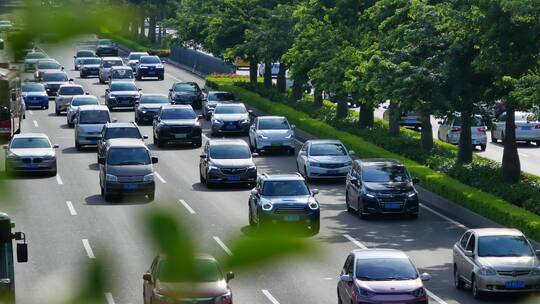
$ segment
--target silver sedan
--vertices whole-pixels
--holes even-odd
[[[58,148],[58,145],[52,145],[47,135],[39,133],[16,134],[7,146],[3,146],[6,151],[5,164],[5,169],[7,174],[10,174],[18,172],[47,172],[54,176],[57,172],[57,161],[55,148]]]

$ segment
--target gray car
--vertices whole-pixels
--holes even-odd
[[[290,125],[285,117],[281,116],[260,116],[254,119],[254,122],[251,126],[249,132],[249,144],[253,152],[266,151],[284,151],[293,156],[295,152],[295,142],[294,125]]]
[[[97,57],[94,51],[90,50],[79,50],[74,56],[74,68],[77,72],[80,68],[80,66],[83,58],[88,58]]]
[[[87,105],[83,106],[80,106],[74,119],[75,129],[75,146],[78,151],[84,146],[92,145],[96,146],[98,141],[101,137],[101,132],[104,125],[111,121],[109,110],[105,105]]]
[[[218,104],[215,109],[211,121],[211,129],[212,135],[216,135],[220,133],[239,133],[247,135],[251,124],[251,117],[252,112],[247,110],[243,103],[238,103],[236,104]]]
[[[59,87],[55,101],[55,114],[60,115],[62,111],[67,111],[73,97],[77,95],[84,95],[85,91],[81,85],[73,84],[64,84]]]
[[[83,58],[79,58],[80,65],[79,63],[80,76],[81,78],[85,78],[89,76],[99,76],[99,70],[101,63],[101,58],[97,57],[87,57]]]
[[[116,81],[130,81],[134,82],[135,81],[134,74],[133,70],[129,67],[125,66],[115,66],[111,67],[109,79],[109,83]]]
[[[73,120],[80,106],[87,105],[99,105],[99,101],[97,97],[92,95],[77,95],[72,97],[72,99],[66,111],[66,117],[67,123],[69,127],[73,127],[74,125]]]
[[[144,56],[148,56],[150,55],[146,52],[130,52],[130,53],[126,59],[126,63],[131,69],[132,67],[133,72],[135,72],[137,68],[137,66],[139,62],[140,57]]]
[[[257,168],[253,161],[249,147],[246,142],[240,139],[234,140],[212,140],[207,142],[201,155],[199,168],[200,174],[200,182],[209,188],[218,184],[232,184],[255,185],[257,176]]]
[[[509,293],[540,292],[540,250],[535,251],[529,241],[519,230],[504,228],[484,228],[482,229],[471,229],[465,232],[453,248],[454,285],[458,290],[470,285],[474,298],[480,298],[486,293]]]
[[[13,137],[8,146],[3,146],[6,150],[5,163],[5,169],[8,174],[19,172],[47,172],[54,176],[57,172],[57,161],[55,149],[58,148],[58,145],[52,145],[47,135],[39,133],[29,133],[25,134],[18,134]]]
[[[61,85],[66,85],[73,81],[65,72],[61,71],[57,71],[55,72],[45,72],[42,77],[42,83],[44,84],[47,93],[50,98],[52,98],[56,96],[59,89]]]
[[[24,72],[31,72],[35,71],[36,65],[38,60],[48,58],[48,57],[45,53],[41,52],[30,52],[25,56],[24,60],[23,67]]]
[[[235,102],[236,99],[233,93],[226,91],[209,91],[207,97],[203,99],[202,104],[202,115],[206,120],[210,120],[216,106],[220,103],[230,103]]]
[[[155,192],[154,172],[153,165],[159,161],[156,157],[151,157],[149,150],[142,140],[125,138],[108,140],[105,148],[104,157],[99,159],[100,169],[100,175],[99,173],[101,194],[107,202],[115,196],[129,193],[146,195],[149,201],[154,200]]]
[[[44,74],[46,72],[63,71],[64,67],[59,63],[56,60],[48,58],[48,59],[39,59],[36,65],[36,70],[34,73],[34,80],[37,81],[41,81]]]
[[[351,155],[355,152],[348,151],[344,145],[338,140],[308,140],[302,147],[297,156],[297,167],[299,171],[308,181],[311,179],[336,178],[345,178],[350,170],[352,163]]]
[[[109,108],[111,110],[117,107],[129,107],[133,109],[135,105],[139,100],[141,95],[140,93],[141,89],[136,86],[134,82],[128,81],[118,81],[110,83],[109,88],[105,92],[105,100],[106,104]]]
[[[320,227],[320,205],[318,201],[314,196],[319,193],[317,189],[310,190],[303,177],[299,174],[287,175],[275,175],[263,174],[258,177],[256,186],[251,192],[248,203],[249,207],[249,224],[260,228],[272,224],[295,224],[303,228],[307,228],[311,234],[318,234]]]
[[[99,72],[99,82],[102,84],[108,81],[110,77],[110,71],[111,67],[116,66],[123,66],[123,62],[121,58],[119,57],[103,57],[100,65]]]

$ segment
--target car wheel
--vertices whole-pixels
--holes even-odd
[[[196,148],[200,148],[202,145],[202,138],[198,140],[194,143],[194,145]]]
[[[350,205],[348,195],[348,193],[346,193],[345,197],[346,203],[346,207],[348,212],[350,213],[354,213],[355,211]]]
[[[61,113],[61,111],[60,110],[55,108],[55,113],[58,117]]]
[[[305,179],[307,183],[310,183],[311,182],[311,178],[309,178],[307,168],[308,167],[304,166],[304,175],[303,173],[304,179]]]
[[[81,146],[76,140],[75,145],[75,147],[77,151],[80,151],[81,150]]]
[[[480,145],[480,149],[481,151],[485,151],[486,149],[486,145]]]
[[[154,201],[155,196],[155,192],[152,192],[147,194],[147,199],[150,201]]]
[[[157,141],[158,142],[156,137],[154,133],[153,136],[153,144],[157,145]]]
[[[501,134],[501,140],[504,144],[505,140],[505,136],[504,132],[502,133]]]
[[[317,223],[312,224],[310,228],[311,228],[310,231],[311,235],[317,235],[320,231],[320,222],[315,222]]]
[[[477,283],[475,278],[473,277],[471,285],[471,288],[473,296],[476,299],[481,299],[483,297],[483,293],[479,290],[478,289]]]
[[[535,143],[537,147],[540,147],[540,140],[536,140]]]
[[[464,288],[464,283],[459,276],[458,271],[456,266],[454,266],[454,287],[459,290]]]
[[[337,291],[338,304],[343,304],[339,291],[339,288]]]
[[[203,176],[201,171],[199,169],[200,173],[200,183],[202,184],[206,184],[206,180]]]
[[[360,218],[365,220],[369,218],[369,215],[364,212],[364,209],[363,204],[359,198],[358,203],[358,211],[357,211]]]
[[[491,135],[491,140],[493,143],[497,143],[498,141],[498,140],[495,136],[494,132],[492,130]]]
[[[164,80],[164,76],[160,76],[159,75],[158,80]]]
[[[101,79],[103,78],[99,77],[99,82],[100,84],[104,84],[105,82]]]
[[[255,227],[255,222],[253,220],[252,213],[252,209],[250,205],[249,208],[249,212],[248,217],[249,221],[249,225],[253,227],[254,225]]]
[[[49,172],[49,174],[52,178],[53,177],[57,175],[57,168],[54,168],[54,170]]]
[[[105,192],[102,186],[100,184],[100,195],[103,196],[104,196]]]
[[[295,155],[295,148],[289,148],[288,151],[288,155]]]

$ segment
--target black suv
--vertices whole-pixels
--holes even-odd
[[[133,108],[140,98],[141,92],[140,94],[141,89],[136,86],[134,82],[125,81],[111,82],[109,86],[105,91],[105,98],[107,107],[111,110],[116,107],[129,107]]]
[[[396,160],[380,159],[361,159],[353,162],[351,171],[347,174],[346,191],[346,205],[349,212],[358,213],[362,219],[372,215],[404,215],[413,218],[417,218],[419,210],[419,206],[418,193],[413,185],[419,182],[419,180],[411,177],[408,171],[402,163]]]
[[[194,111],[190,105],[163,105],[155,118],[153,125],[153,143],[161,147],[168,143],[190,143],[197,147],[202,147],[202,131],[198,116]]]
[[[96,55],[99,57],[114,56],[118,56],[118,47],[117,47],[115,42],[109,39],[100,39],[97,44],[96,51]]]
[[[173,84],[169,91],[169,100],[171,104],[186,104],[190,105],[195,109],[202,109],[202,102],[204,98],[203,90],[201,90],[197,83],[193,82],[179,82]]]
[[[169,104],[168,97],[163,94],[141,94],[139,102],[135,104],[134,117],[136,123],[141,124],[145,123],[152,124],[153,120],[157,117],[161,107]]]
[[[249,207],[249,225],[254,226],[261,227],[273,224],[292,224],[307,228],[313,234],[318,234],[320,227],[320,204],[314,196],[319,193],[317,189],[310,190],[305,180],[300,174],[292,175],[269,175],[264,173],[257,178],[257,185],[251,192],[248,203]]]
[[[101,134],[101,138],[97,142],[97,155],[98,159],[103,158],[106,146],[106,142],[111,139],[124,138],[140,139],[143,143],[147,136],[142,135],[138,126],[135,123],[131,122],[129,123],[106,123],[103,127]]]

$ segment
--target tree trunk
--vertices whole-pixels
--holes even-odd
[[[271,88],[272,84],[272,63],[269,61],[265,61],[264,66],[264,75],[263,73],[264,79],[264,87],[267,88]]]
[[[364,103],[360,103],[359,127],[360,129],[364,129],[373,126],[374,121],[374,117],[373,108],[372,108]]]
[[[250,83],[253,84],[257,84],[258,70],[258,63],[256,58],[250,58],[250,62],[249,60],[250,66],[249,70],[250,78]]]
[[[399,107],[396,101],[392,100],[390,100],[389,107],[388,106],[389,116],[389,135],[392,137],[398,137],[400,133],[400,125],[399,125],[401,117]]]
[[[317,107],[322,107],[323,105],[323,98],[322,91],[316,88],[315,86],[314,93],[314,105]]]
[[[303,84],[301,81],[297,81],[295,80],[293,84],[292,93],[293,97],[295,101],[299,101],[302,98],[303,94]]]
[[[287,67],[282,63],[280,63],[278,72],[276,86],[278,91],[282,93],[285,93],[286,91],[286,71]]]
[[[336,114],[336,118],[339,119],[344,118],[348,116],[348,109],[347,98],[344,96],[343,96],[339,95],[341,96],[336,96],[337,100]]]
[[[511,183],[517,183],[520,179],[521,170],[520,165],[520,161],[518,152],[517,147],[515,133],[515,107],[509,103],[506,107],[506,124],[504,136],[503,141],[504,147],[502,165],[502,173],[504,181]]]
[[[141,17],[140,30],[139,35],[141,39],[144,39],[146,36],[145,29],[145,25],[146,15],[145,17],[144,14]]]
[[[457,160],[458,163],[471,163],[473,159],[473,153],[472,138],[471,129],[472,111],[466,110],[461,112],[461,127],[460,134],[458,151]]]
[[[155,43],[156,41],[156,17],[155,15],[151,15],[149,21],[148,36],[149,40],[151,43]]]
[[[423,150],[430,151],[433,149],[433,136],[432,131],[433,133],[431,122],[431,113],[429,112],[422,112],[421,115],[421,146]]]

